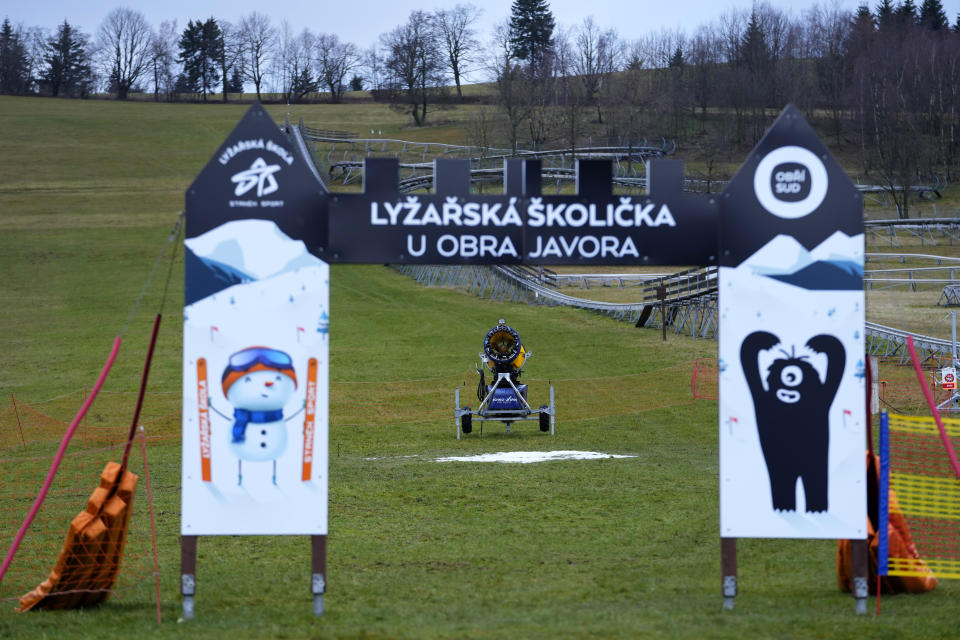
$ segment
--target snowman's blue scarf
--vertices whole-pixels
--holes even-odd
[[[232,431],[232,443],[241,443],[245,442],[245,432],[248,423],[262,423],[280,421],[283,417],[283,410],[263,411],[251,411],[234,408],[234,415],[235,420]]]

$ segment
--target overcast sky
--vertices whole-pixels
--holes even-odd
[[[314,32],[336,33],[343,39],[365,48],[375,43],[379,36],[405,21],[413,9],[449,8],[464,0],[332,0],[289,2],[284,0],[267,2],[260,0],[163,0],[120,2],[108,0],[10,0],[0,11],[0,16],[9,17],[14,24],[52,28],[65,20],[92,35],[106,14],[115,7],[126,6],[141,11],[154,27],[164,20],[176,19],[181,31],[189,20],[212,16],[232,22],[253,11],[269,14],[275,25],[286,19],[297,32],[305,27]],[[562,26],[575,26],[591,15],[601,28],[615,28],[623,38],[632,39],[663,29],[681,29],[690,35],[699,25],[712,22],[732,8],[750,9],[752,0],[550,0],[549,4],[558,24]],[[484,13],[478,26],[482,42],[487,43],[493,25],[509,16],[512,0],[474,0],[472,4],[483,7]],[[813,2],[788,0],[770,0],[769,4],[799,16]],[[951,24],[956,21],[960,0],[941,0]],[[840,7],[853,11],[863,0],[821,0],[822,5],[835,1]],[[869,0],[869,6],[874,7],[878,0]],[[919,7],[923,0],[914,0]]]

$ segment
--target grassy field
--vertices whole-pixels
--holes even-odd
[[[158,524],[163,625],[154,623],[152,580],[147,579],[100,608],[79,612],[14,614],[11,586],[0,585],[0,637],[407,638],[861,638],[941,638],[955,636],[960,607],[960,585],[944,582],[930,595],[886,597],[882,616],[856,617],[851,597],[836,589],[833,541],[743,540],[739,544],[741,592],[734,612],[721,612],[717,507],[717,404],[700,401],[692,411],[688,392],[693,358],[715,355],[716,342],[669,337],[577,311],[485,301],[455,290],[425,289],[382,265],[332,267],[331,374],[333,387],[327,615],[315,620],[310,611],[308,539],[296,537],[218,537],[199,540],[197,619],[178,624],[180,445],[176,437],[156,440],[150,452]],[[126,329],[123,351],[106,387],[114,391],[136,390],[151,320],[162,306],[165,314],[147,401],[180,389],[182,260],[169,269],[165,241],[182,205],[183,192],[242,114],[246,106],[139,104],[0,98],[0,353],[0,395],[34,403],[91,385],[114,337]],[[557,436],[518,426],[509,437],[499,427],[456,441],[450,409],[453,389],[473,366],[483,333],[500,317],[508,319],[535,353],[526,370],[534,394],[542,394],[547,379],[559,386]],[[332,129],[402,131],[405,117],[378,105],[296,107],[291,117]],[[441,455],[575,448],[634,456],[630,458],[517,465],[435,462]],[[444,112],[448,125],[407,134],[462,142],[463,111]],[[127,326],[131,309],[159,256],[158,271]],[[282,122],[287,108],[270,106],[270,115]],[[4,528],[0,540],[4,551],[13,531]]]

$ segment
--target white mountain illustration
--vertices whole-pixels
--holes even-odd
[[[811,250],[806,249],[791,236],[778,235],[742,263],[738,268],[747,270],[758,275],[784,275],[793,274],[817,262],[826,262],[838,265],[862,265],[864,250],[864,237],[862,233],[852,237],[837,231]]]
[[[798,242],[793,237],[780,234],[771,240],[741,264],[739,268],[748,269],[755,274],[763,275],[793,273],[803,268],[813,262],[810,253]]]
[[[864,255],[864,238],[862,234],[852,237],[837,231],[809,252],[813,261],[844,262],[862,262]]]
[[[256,280],[262,280],[310,266],[320,266],[322,261],[308,252],[303,241],[292,239],[285,234],[271,221],[251,219],[245,219],[228,222],[197,237],[186,240],[185,245],[200,259],[225,265]]]

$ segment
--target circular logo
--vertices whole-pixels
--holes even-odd
[[[826,168],[820,159],[808,149],[797,146],[785,146],[774,150],[765,156],[758,165],[754,178],[754,188],[758,201],[768,212],[781,218],[794,219],[803,217],[814,211],[822,204],[827,192],[828,182]]]

